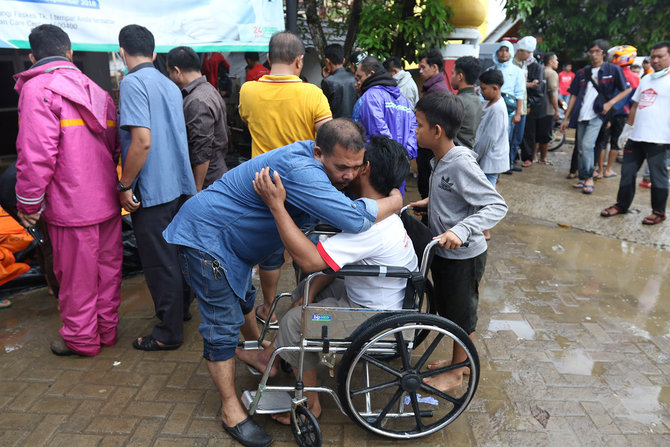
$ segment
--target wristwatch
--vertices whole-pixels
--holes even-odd
[[[128,186],[126,186],[120,181],[118,181],[117,186],[117,191],[122,192],[130,190],[132,187],[132,185]]]

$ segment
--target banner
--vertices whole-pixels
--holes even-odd
[[[0,48],[29,48],[28,36],[32,28],[46,23],[58,26],[68,33],[74,51],[91,51],[112,52],[118,50],[118,35],[121,28],[129,24],[137,24],[148,28],[155,37],[157,52],[166,52],[176,46],[184,45],[193,47],[197,51],[267,51],[269,39],[276,32],[284,29],[283,0],[0,0]]]

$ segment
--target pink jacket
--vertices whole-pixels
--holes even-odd
[[[18,107],[19,121],[19,131],[17,139],[17,178],[16,189],[18,210],[31,215],[42,210],[48,224],[62,226],[85,226],[102,222],[121,212],[116,186],[117,182],[116,163],[120,152],[119,139],[116,124],[116,110],[111,96],[86,76],[72,63],[62,57],[16,75],[16,90],[20,95]]]

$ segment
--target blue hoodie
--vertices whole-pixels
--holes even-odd
[[[513,45],[509,42],[503,41],[496,49],[492,57],[495,67],[503,73],[504,83],[500,92],[514,96],[518,100],[523,100],[526,93],[526,83],[524,72],[518,67],[511,62],[515,53]],[[506,46],[509,50],[510,56],[509,60],[503,63],[499,62],[497,56],[497,52],[502,46]]]

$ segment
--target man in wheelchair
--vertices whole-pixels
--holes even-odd
[[[411,271],[417,270],[417,259],[412,243],[399,217],[394,214],[375,224],[368,230],[358,234],[340,233],[315,245],[305,236],[290,216],[284,205],[286,194],[279,174],[275,172],[271,180],[269,169],[265,168],[255,175],[254,188],[273,214],[280,235],[286,249],[300,268],[307,273],[324,270],[329,267],[335,272],[347,264],[383,265],[404,267]],[[318,276],[312,282],[310,288],[310,301],[318,302],[319,306],[395,310],[402,308],[407,280],[402,278],[358,277],[347,277],[343,280],[330,276]],[[406,150],[400,144],[385,136],[372,136],[365,153],[364,162],[357,178],[350,183],[349,189],[357,197],[376,200],[388,196],[391,190],[398,187],[409,173],[409,161]],[[273,345],[261,351],[247,351],[238,349],[236,354],[239,359],[261,371],[265,371],[274,349],[284,346],[295,346],[300,343],[301,307],[292,307],[281,320],[279,331]],[[316,386],[318,359],[317,353],[304,353],[303,382],[305,386]],[[322,412],[317,392],[307,392],[308,408],[317,418]],[[295,368],[298,364],[298,352],[284,352],[279,355]],[[290,420],[288,413],[272,416],[281,423],[288,424]],[[294,294],[294,299],[300,298],[302,293],[300,285]],[[276,374],[278,365],[273,365],[270,375]]]

